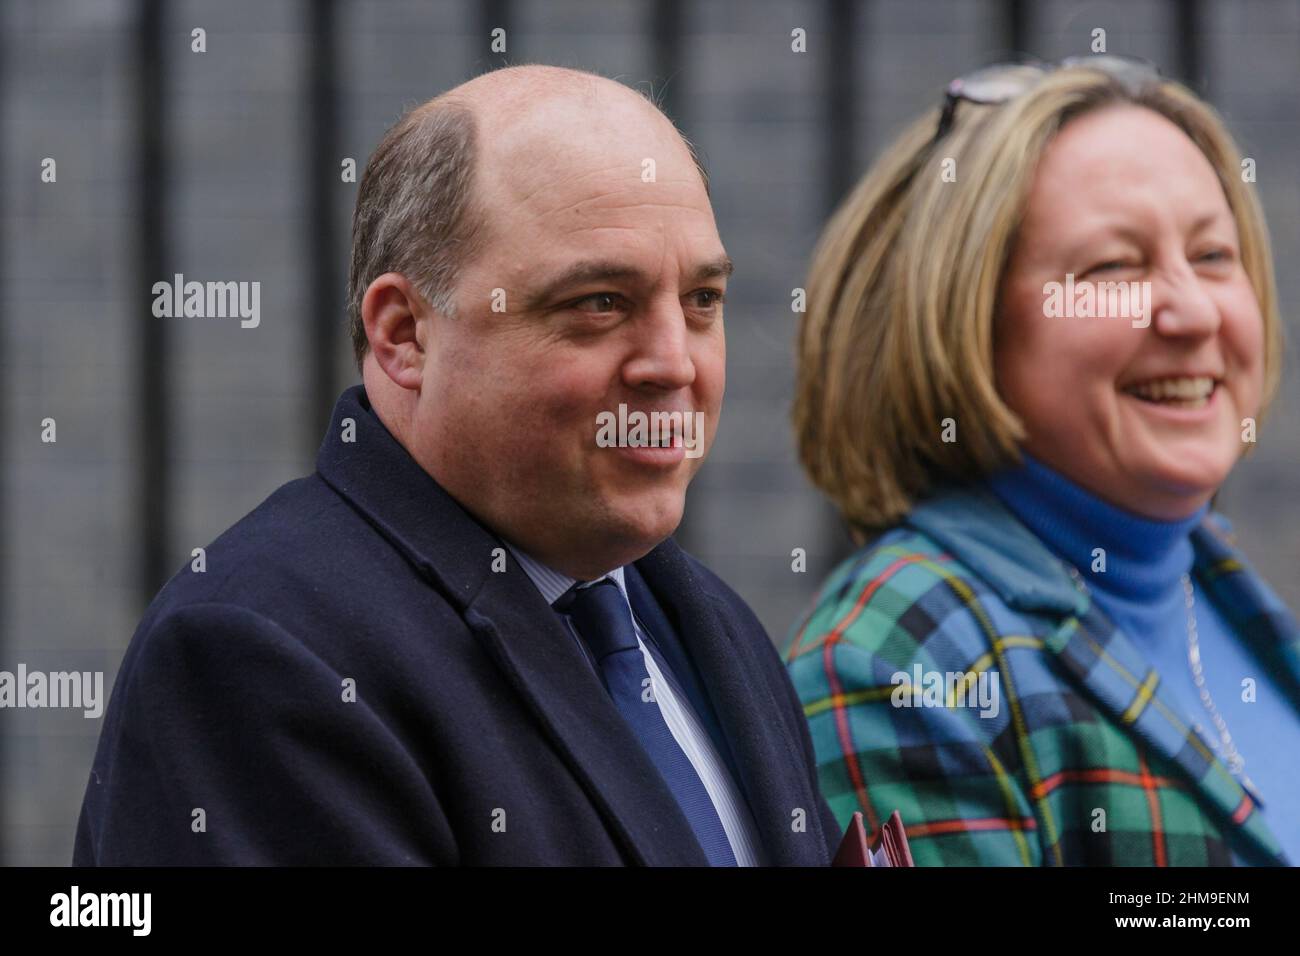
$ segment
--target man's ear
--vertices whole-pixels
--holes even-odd
[[[371,351],[383,372],[398,386],[408,389],[419,389],[422,380],[428,322],[423,321],[429,317],[428,304],[410,282],[401,273],[387,272],[371,281],[363,297],[361,315]]]

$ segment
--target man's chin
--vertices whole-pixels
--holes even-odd
[[[621,550],[639,552],[633,560],[642,556],[671,536],[681,524],[684,508],[684,501],[680,495],[670,500],[649,501],[615,508],[612,514],[606,516],[607,526],[603,529],[604,537]]]

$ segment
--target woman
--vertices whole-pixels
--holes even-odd
[[[1300,636],[1291,615],[1239,554],[1210,502],[1255,434],[1279,375],[1280,333],[1266,226],[1234,144],[1211,108],[1149,67],[1110,56],[1050,67],[996,67],[953,82],[944,105],[908,128],[836,213],[816,252],[799,340],[799,378],[794,416],[803,465],[866,545],[832,574],[790,644],[786,658],[809,720],[825,794],[842,822],[860,809],[873,829],[898,808],[918,864],[1133,865],[1278,864],[1300,859]]]

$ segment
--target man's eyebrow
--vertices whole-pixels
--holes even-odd
[[[591,260],[577,263],[565,269],[557,275],[543,281],[535,292],[528,296],[529,308],[535,308],[545,305],[568,288],[595,282],[617,280],[645,280],[645,274],[637,267],[615,260]],[[711,278],[725,278],[734,271],[734,264],[728,256],[724,255],[700,265],[694,271],[692,281],[700,281]]]
[[[703,264],[696,271],[694,275],[695,281],[700,281],[711,278],[727,278],[734,272],[734,264],[729,256],[723,255],[717,259]]]
[[[567,288],[598,281],[636,279],[642,277],[641,270],[622,262],[610,260],[591,260],[577,263],[567,268],[557,275],[543,281],[536,291],[528,296],[530,307],[539,307],[548,303]]]

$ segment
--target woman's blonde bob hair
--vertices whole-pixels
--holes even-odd
[[[933,109],[910,125],[876,163],[828,223],[815,250],[797,342],[797,382],[793,416],[801,462],[815,485],[830,497],[859,539],[897,523],[921,497],[938,484],[976,480],[1018,460],[1024,426],[998,395],[993,368],[994,324],[1002,275],[1012,251],[1039,157],[1055,134],[1072,118],[1107,105],[1132,104],[1151,109],[1180,127],[1213,165],[1235,219],[1243,266],[1253,286],[1264,319],[1264,406],[1276,392],[1282,345],[1267,227],[1253,188],[1242,181],[1239,151],[1216,112],[1183,86],[1164,79],[1137,92],[1101,71],[1075,66],[1048,73],[1025,92],[998,106],[959,102],[949,134],[932,143],[941,110]],[[943,423],[948,417],[961,424],[959,441],[942,441]],[[941,164],[951,157],[960,171],[958,182],[944,181]]]

